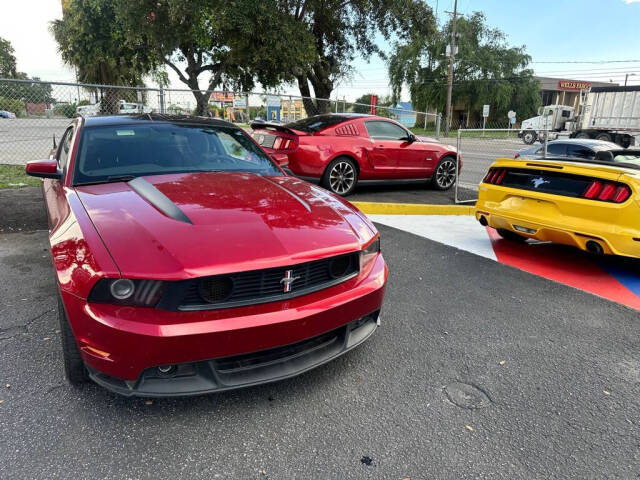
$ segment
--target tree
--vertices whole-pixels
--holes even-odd
[[[528,68],[531,57],[526,54],[525,47],[512,47],[507,44],[505,35],[500,30],[489,28],[482,13],[476,12],[469,17],[458,17],[456,26],[458,51],[456,57],[452,103],[469,105],[469,110],[479,115],[483,104],[491,104],[491,118],[506,119],[506,113],[512,109],[525,118],[533,114],[540,103],[539,83],[534,79],[532,70]],[[398,98],[403,85],[408,85],[413,104],[422,108],[432,107],[441,111],[445,109],[448,59],[446,49],[450,39],[452,23],[450,21],[442,30],[429,35],[413,34],[409,41],[395,44],[395,50],[389,61],[389,73],[394,99]]]
[[[433,29],[434,22],[431,10],[424,2],[417,0],[276,0],[264,3],[273,3],[279,16],[280,25],[290,25],[289,29],[304,33],[313,50],[311,58],[288,57],[288,64],[282,74],[282,79],[296,81],[302,97],[311,97],[311,87],[316,98],[329,98],[337,81],[352,74],[351,62],[357,54],[364,58],[369,58],[373,53],[384,57],[384,53],[374,40],[377,34],[381,35],[387,41],[394,34],[401,40],[409,38],[409,32],[416,31],[426,34]],[[303,98],[304,106],[309,115],[325,113],[329,110],[329,102]],[[280,48],[285,48],[290,39],[284,37],[274,39],[275,44]]]
[[[134,2],[127,0],[116,0],[119,20],[123,27],[128,43],[132,48],[144,50],[156,66],[165,65],[175,72],[182,83],[192,90],[197,105],[196,112],[202,115],[206,112],[211,93],[220,87],[241,90],[252,89],[256,77],[264,87],[277,86],[283,78],[281,74],[290,58],[307,59],[308,41],[301,41],[300,33],[290,25],[280,21],[276,5],[279,0],[236,0],[230,4],[205,0],[141,0]],[[209,75],[207,86],[201,90],[200,83],[202,75]],[[273,48],[276,40],[278,48]]]
[[[368,114],[371,110],[371,106],[359,105],[357,104],[362,104],[371,105],[371,97],[375,94],[365,94],[355,100],[356,105],[354,105],[352,109],[354,113]],[[392,105],[391,97],[381,96],[378,95],[377,106],[380,107],[388,107]],[[377,115],[389,118],[391,116],[388,108],[377,108],[376,113]]]
[[[63,60],[76,68],[78,78],[81,82],[125,86],[138,86],[142,84],[142,76],[153,69],[153,64],[144,50],[130,48],[125,40],[124,32],[117,20],[113,0],[70,0],[65,3],[62,20],[56,20],[51,23],[51,30],[57,42]],[[116,113],[118,109],[118,101],[121,94],[117,89],[102,88],[101,113]]]
[[[16,58],[14,54],[14,50],[10,42],[0,37],[0,78],[11,78],[15,77],[17,70],[17,65]]]

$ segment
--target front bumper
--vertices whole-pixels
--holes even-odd
[[[99,372],[89,367],[90,377],[97,383],[105,388],[125,396],[163,397],[197,395],[247,387],[281,380],[295,376],[328,362],[354,348],[371,336],[377,327],[379,312],[378,311],[324,334],[297,343],[258,352],[192,363],[171,366],[169,372],[163,373],[154,367],[144,370],[137,381],[124,381]]]
[[[191,312],[177,312],[148,308],[126,307],[92,303],[63,291],[62,295],[69,320],[84,360],[96,382],[120,393],[132,395],[154,395],[147,385],[155,383],[142,374],[147,371],[162,365],[209,364],[209,367],[197,367],[200,373],[210,367],[212,361],[270,350],[283,346],[296,344],[342,328],[346,325],[381,309],[388,271],[382,255],[378,255],[357,277],[332,287],[284,301],[226,309]],[[185,380],[175,381],[176,393],[166,388],[156,395],[176,395],[195,394],[276,380],[299,373],[329,360],[355,346],[347,339],[340,351],[331,350],[322,357],[308,356],[303,365],[283,373],[277,369],[260,371],[267,373],[241,384],[237,384],[237,378],[229,384],[219,379],[204,388],[200,381],[192,392],[186,387],[178,387],[178,383],[190,383]],[[211,372],[202,375],[210,380]]]

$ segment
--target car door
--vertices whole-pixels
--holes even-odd
[[[43,189],[50,230],[52,232],[56,230],[59,226],[67,217],[69,212],[69,208],[66,197],[62,180],[58,179],[43,179]],[[72,146],[72,142],[74,134],[74,127],[70,126],[65,132],[61,140],[56,153],[56,160],[60,171],[65,173]]]
[[[411,142],[407,140],[409,132],[392,122],[381,120],[371,120],[364,122],[372,144],[369,154],[375,170],[386,178],[410,178],[418,176],[425,171],[426,152],[420,146],[416,147],[419,142]]]

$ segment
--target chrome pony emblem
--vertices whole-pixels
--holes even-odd
[[[284,284],[284,293],[287,293],[291,291],[292,287],[292,283],[296,280],[302,278],[299,276],[293,277],[293,270],[287,270],[284,278],[281,279],[279,283]]]
[[[538,177],[538,178],[531,179],[531,181],[533,184],[534,188],[537,188],[544,184],[547,184],[551,182],[546,180],[545,181],[542,177]]]

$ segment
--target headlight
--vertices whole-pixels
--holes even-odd
[[[379,235],[371,242],[361,251],[360,260],[360,271],[369,263],[374,260],[377,255],[380,251],[380,239]]]
[[[98,281],[89,295],[88,300],[90,302],[135,306],[154,307],[158,302],[164,291],[165,283],[161,281],[151,280],[111,279],[106,278]]]

